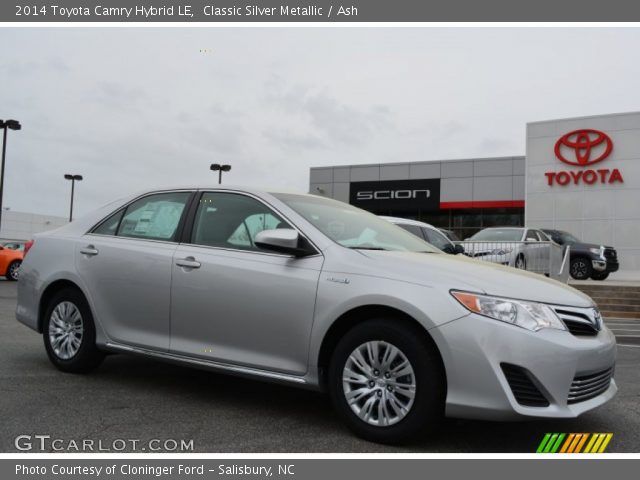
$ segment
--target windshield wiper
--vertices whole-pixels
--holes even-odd
[[[389,251],[386,249],[381,247],[377,247],[357,246],[350,246],[346,248],[352,249],[367,250],[385,251]]]

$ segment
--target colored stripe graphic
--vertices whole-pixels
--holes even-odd
[[[547,433],[543,438],[535,453],[603,453],[613,437],[613,433],[596,433],[592,434],[586,433],[572,433],[568,434],[562,433]]]

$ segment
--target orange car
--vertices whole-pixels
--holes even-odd
[[[0,246],[0,276],[5,276],[7,280],[16,281],[18,278],[19,269],[24,256],[23,252]]]

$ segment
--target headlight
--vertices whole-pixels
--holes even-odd
[[[601,256],[602,254],[602,249],[600,248],[589,248],[589,251],[594,254],[597,255]]]
[[[533,331],[537,331],[544,328],[549,328],[561,330],[566,330],[564,325],[549,306],[541,303],[481,295],[468,292],[452,291],[454,298],[470,311],[490,318],[512,324]]]

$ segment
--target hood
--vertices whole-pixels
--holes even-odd
[[[581,242],[576,242],[578,243],[569,244],[572,250],[577,251],[586,251],[592,248],[599,249],[603,246],[606,249],[610,249],[614,250],[614,247],[605,245],[598,244],[594,244]]]
[[[368,261],[358,262],[358,273],[421,284],[435,288],[448,290],[453,289],[466,290],[492,295],[559,305],[586,307],[595,305],[591,298],[579,291],[565,284],[548,278],[543,275],[519,270],[513,268],[473,259],[460,255],[380,251],[363,251],[359,251]]]

